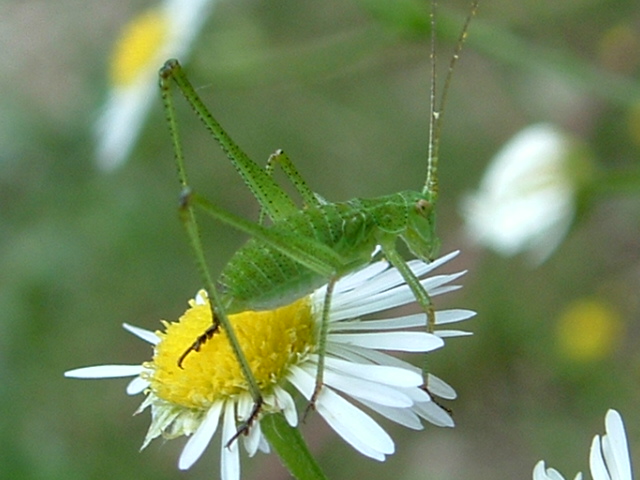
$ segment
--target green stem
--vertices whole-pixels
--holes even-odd
[[[291,427],[281,413],[267,415],[261,422],[261,428],[263,433],[271,445],[279,455],[282,462],[292,475],[299,480],[326,480],[326,477],[313,457],[300,433],[298,428]]]

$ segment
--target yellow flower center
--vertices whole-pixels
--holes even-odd
[[[161,399],[184,407],[201,409],[210,407],[214,401],[248,392],[248,384],[242,373],[238,362],[232,350],[226,334],[221,329],[202,345],[199,352],[192,351],[182,363],[182,369],[178,365],[178,359],[213,322],[208,299],[205,305],[190,301],[190,307],[176,323],[164,322],[166,332],[155,332],[162,339],[156,346],[154,360],[146,366],[154,370],[149,379],[153,393]],[[271,388],[282,380],[289,367],[314,348],[314,321],[309,297],[305,297],[291,304],[269,311],[248,311],[228,316],[229,319],[253,374],[262,392],[267,394]]]
[[[132,84],[143,71],[151,67],[159,69],[159,65],[153,65],[159,46],[163,44],[168,35],[169,27],[169,20],[161,9],[156,8],[145,12],[134,18],[124,29],[112,52],[110,73],[113,86],[126,86]]]

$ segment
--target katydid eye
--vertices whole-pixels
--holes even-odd
[[[417,201],[415,207],[418,212],[422,215],[426,215],[430,212],[431,208],[431,203],[426,200],[422,199]]]

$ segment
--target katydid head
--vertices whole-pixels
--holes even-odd
[[[421,194],[408,209],[407,214],[407,221],[406,228],[401,236],[406,245],[415,256],[426,261],[431,261],[436,255],[439,248],[439,241],[436,235],[435,228],[435,213],[434,204]]]

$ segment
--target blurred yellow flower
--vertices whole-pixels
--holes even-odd
[[[159,98],[157,71],[167,59],[177,57],[184,60],[210,9],[214,5],[214,0],[165,0],[162,4],[145,11],[130,21],[116,43],[110,61],[110,89],[109,97],[96,124],[97,147],[96,156],[98,164],[103,170],[111,170],[122,164],[128,157],[141,128],[145,116],[153,100]]]
[[[167,36],[169,31],[169,19],[160,7],[147,10],[135,18],[125,27],[114,47],[110,61],[110,79],[111,85],[117,88],[133,84],[140,76],[147,66],[153,62],[158,47]]]
[[[575,301],[569,304],[561,315],[557,325],[557,341],[560,352],[569,359],[581,362],[587,362],[601,359],[610,354],[615,347],[622,331],[621,321],[618,312],[611,306],[599,300],[586,298]]]

